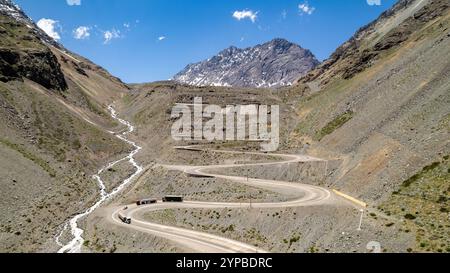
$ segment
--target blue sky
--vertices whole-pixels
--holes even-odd
[[[351,37],[356,30],[375,19],[385,10],[394,4],[396,0],[311,0],[307,1],[299,0],[38,0],[14,0],[36,23],[43,19],[39,24],[58,39],[64,46],[104,67],[127,83],[146,82],[169,79],[188,64],[209,58],[228,46],[247,47],[266,42],[274,38],[285,38],[311,50],[321,60],[326,59],[341,44]],[[371,1],[378,4],[369,5]]]

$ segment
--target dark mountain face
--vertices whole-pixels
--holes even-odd
[[[24,14],[20,8],[8,0],[0,0],[0,81],[5,82],[27,78],[42,85],[48,89],[63,90],[67,89],[67,84],[57,59],[46,45],[47,44],[58,48],[62,48],[59,44],[38,28],[28,16]]]
[[[329,82],[331,78],[336,76],[348,79],[374,65],[383,53],[398,48],[416,32],[437,18],[446,14],[450,5],[448,0],[399,0],[394,6],[380,15],[378,19],[359,29],[354,36],[338,48],[330,57],[300,80],[301,83],[311,83],[325,85]]]
[[[175,75],[173,79],[178,82],[196,86],[209,86],[256,87],[272,87],[289,86],[299,78],[304,75],[312,69],[319,65],[319,62],[311,52],[283,39],[276,39],[267,43],[244,49],[240,49],[234,46],[224,50],[217,55],[205,61],[187,66],[184,70]]]

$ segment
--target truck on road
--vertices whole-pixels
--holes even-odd
[[[130,218],[126,216],[121,213],[120,212],[118,216],[121,221],[126,224],[131,224],[131,218]]]
[[[162,201],[165,202],[183,202],[184,200],[183,196],[170,195],[166,195],[168,196],[163,197]]]
[[[136,201],[136,204],[137,206],[148,205],[157,203],[157,199],[144,199]]]

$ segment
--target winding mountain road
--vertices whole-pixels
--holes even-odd
[[[160,201],[156,204],[144,206],[131,205],[127,207],[117,207],[112,210],[111,219],[117,225],[167,239],[195,252],[208,253],[262,253],[267,251],[241,242],[197,231],[147,222],[143,219],[142,215],[149,212],[168,209],[185,209],[256,208],[263,209],[314,206],[332,204],[338,200],[330,190],[315,186],[298,183],[261,179],[215,174],[213,170],[239,167],[262,166],[267,166],[305,162],[326,162],[317,158],[301,155],[272,154],[249,152],[237,152],[231,151],[209,150],[209,152],[235,154],[260,155],[280,158],[282,161],[248,164],[236,164],[201,166],[173,165],[161,165],[170,170],[177,170],[194,177],[203,177],[224,179],[233,182],[291,195],[295,194],[298,198],[285,202],[263,203],[238,203],[204,202],[187,201],[182,203],[164,203]],[[199,148],[191,147],[176,147],[176,149],[194,151],[205,151]],[[119,213],[131,219],[131,224],[125,224],[119,218]]]
[[[262,163],[231,164],[202,166],[174,165],[160,165],[167,169],[183,172],[190,176],[197,177],[216,178],[276,192],[289,196],[296,196],[295,199],[284,202],[260,203],[234,203],[212,202],[200,202],[188,201],[180,203],[164,203],[160,201],[153,205],[139,206],[133,204],[126,207],[107,207],[109,220],[117,225],[163,238],[185,247],[193,252],[208,253],[263,253],[267,251],[251,245],[215,235],[202,232],[148,222],[143,219],[143,214],[154,211],[169,209],[217,209],[226,208],[230,209],[249,208],[265,209],[280,208],[290,208],[334,204],[338,200],[333,192],[325,188],[298,183],[227,175],[214,173],[219,169],[259,166],[270,166],[299,163],[314,162],[327,162],[321,159],[303,155],[278,154],[213,150],[206,150],[192,146],[186,147],[175,147],[175,149],[197,152],[207,151],[217,153],[254,155],[280,158],[280,161],[274,161]],[[90,215],[112,197],[118,194],[134,180],[144,169],[135,161],[134,157],[142,148],[125,137],[134,131],[134,126],[127,121],[119,119],[116,112],[111,105],[109,109],[113,118],[129,129],[121,134],[111,133],[135,148],[125,157],[109,164],[100,169],[94,177],[98,183],[100,191],[100,199],[91,207],[84,212],[72,218],[69,222],[65,224],[59,236],[56,237],[56,241],[60,247],[59,253],[80,253],[84,242],[83,236],[84,231],[77,225],[80,220]],[[129,161],[135,167],[135,172],[110,193],[106,193],[106,187],[100,176],[106,170],[125,160]],[[71,233],[72,239],[65,244],[61,243],[61,238],[67,230]],[[119,214],[131,219],[131,224],[126,224],[120,220]]]

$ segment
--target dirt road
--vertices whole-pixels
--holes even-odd
[[[263,166],[309,162],[324,161],[320,159],[302,155],[272,154],[248,152],[241,152],[210,150],[210,152],[254,155],[263,155],[280,158],[281,161],[266,163],[222,165],[202,166],[172,165],[163,165],[167,169],[180,171],[194,177],[210,177],[224,179],[233,182],[291,195],[294,193],[298,198],[286,202],[264,203],[237,203],[203,202],[188,201],[181,203],[164,203],[160,201],[156,204],[145,206],[129,205],[126,210],[122,207],[116,207],[110,216],[114,223],[125,227],[143,232],[167,239],[195,252],[220,253],[246,253],[265,252],[265,250],[246,244],[222,237],[201,232],[147,222],[143,220],[143,214],[154,211],[169,209],[185,209],[256,208],[261,209],[303,207],[308,206],[331,205],[339,200],[330,190],[315,186],[298,183],[294,183],[279,181],[215,174],[214,170],[238,167]],[[119,213],[131,219],[131,224],[125,224],[119,218]],[[193,151],[203,151],[202,149],[194,147],[175,147],[179,149]]]

